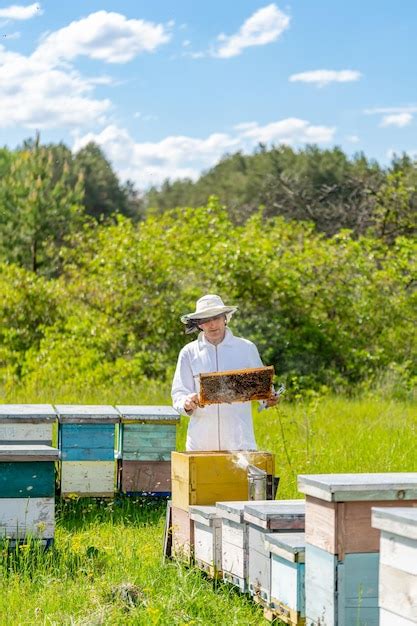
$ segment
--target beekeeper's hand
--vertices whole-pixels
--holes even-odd
[[[198,397],[198,393],[194,393],[187,396],[185,401],[184,404],[184,408],[187,413],[191,413],[192,412],[197,408],[199,407]]]
[[[275,406],[279,403],[280,399],[280,396],[276,396],[274,395],[265,401],[266,407],[267,408],[269,408]]]

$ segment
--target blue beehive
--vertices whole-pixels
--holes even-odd
[[[109,497],[114,495],[116,466],[115,461],[115,426],[119,419],[119,414],[113,406],[87,405],[81,406],[73,405],[56,405],[59,421],[59,445],[61,453],[61,468],[60,485],[61,495],[76,494],[82,496],[100,496]]]
[[[171,452],[176,449],[176,429],[181,417],[171,406],[142,406],[120,405],[116,407],[120,414],[119,442],[118,446],[120,459],[119,487],[122,493],[150,493],[162,495],[168,495],[171,491]]]
[[[265,535],[265,550],[270,553],[270,600],[268,605],[265,609],[265,616],[272,621],[276,618],[292,626],[300,626],[305,624],[305,533],[271,533]]]
[[[36,538],[47,544],[51,543],[54,537],[55,517],[55,463],[59,458],[59,450],[45,445],[29,444],[21,445],[0,445],[0,538],[8,539],[12,541],[27,541],[29,537]]]

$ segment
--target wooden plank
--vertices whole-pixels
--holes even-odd
[[[383,608],[380,608],[379,617],[379,626],[415,626],[416,622],[414,620],[410,620],[402,617],[395,613]]]
[[[63,448],[61,454],[62,461],[114,461],[115,457],[115,452],[113,448],[105,448],[87,447],[83,448],[79,447],[73,447],[69,448]]]
[[[337,626],[336,608],[336,597],[335,593],[336,585],[336,557],[328,552],[320,548],[306,542],[306,549],[305,558],[306,562],[305,579],[306,609],[306,620],[308,624],[310,619],[314,624],[318,624],[328,626]]]
[[[113,451],[115,439],[115,428],[113,424],[100,423],[98,424],[89,424],[63,423],[60,427],[61,443],[62,449],[83,449],[87,448],[98,449],[109,449]]]
[[[109,405],[61,405],[55,405],[60,423],[83,423],[87,424],[102,423],[118,423],[120,420],[120,414],[115,408]]]
[[[265,547],[265,531],[258,527],[248,523],[248,580],[250,593],[259,597],[267,602],[270,600],[270,554]]]
[[[21,423],[41,423],[39,422],[51,423],[55,422],[57,418],[57,414],[52,405],[48,404],[0,404],[0,424],[7,424],[12,422]]]
[[[269,504],[272,500],[259,500],[255,501],[243,500],[241,501],[228,501],[216,502],[216,507],[220,516],[224,519],[228,519],[237,523],[244,523],[244,507],[252,503],[255,503],[259,505],[264,504]]]
[[[259,504],[255,501],[247,504],[244,508],[244,520],[266,530],[304,530],[305,526],[305,504],[304,500],[279,500],[271,501],[266,504]]]
[[[191,563],[193,559],[194,543],[194,523],[190,518],[189,513],[177,507],[172,506],[172,556],[188,563]]]
[[[20,443],[26,444],[26,445],[43,443],[43,444],[51,446],[52,444],[53,422],[35,422],[14,423],[10,421],[6,423],[0,423],[0,443],[4,445],[14,445]]]
[[[167,504],[164,529],[163,557],[163,563],[167,558],[171,558],[172,554],[172,504],[171,500],[167,500]]]
[[[122,458],[124,462],[127,461],[160,461],[171,462],[171,451],[164,451],[166,452],[159,451],[157,452],[145,450],[139,450],[135,452],[122,453]]]
[[[61,465],[61,495],[75,494],[87,496],[110,496],[114,494],[115,486],[115,465],[114,461],[64,461]]]
[[[354,553],[379,552],[380,532],[378,529],[372,527],[372,506],[389,508],[398,507],[398,501],[381,501],[366,502],[364,501],[340,503],[337,504],[337,553],[340,559],[344,559],[346,554]],[[413,500],[408,500],[402,503],[404,507],[417,507],[417,501]]]
[[[124,493],[135,492],[162,493],[171,492],[171,463],[166,461],[159,462],[151,461],[129,461],[123,460],[122,465],[121,491]]]
[[[343,598],[343,602],[339,602],[339,620],[341,612],[348,608],[355,608],[358,616],[361,609],[367,608],[376,610],[378,606],[378,585],[379,553],[368,553],[360,554],[356,553],[346,555],[344,561],[338,563],[338,581],[337,588]],[[345,624],[350,622],[345,619]]]
[[[55,493],[55,468],[53,462],[0,462],[0,499],[17,498],[28,498],[26,497],[41,498],[52,497]]]
[[[237,523],[227,519],[222,518],[222,540],[237,547],[242,550],[246,547],[247,543],[247,532],[248,526],[244,523]]]
[[[404,501],[417,499],[417,473],[383,473],[355,474],[332,474],[298,475],[298,489],[301,493],[331,502],[343,502],[364,500],[369,501],[386,501],[393,500]]]
[[[274,373],[273,365],[268,367],[242,369],[200,374],[199,379],[200,383],[199,402],[200,406],[210,405],[209,404],[241,402],[256,400],[269,399],[272,394],[272,380]]]
[[[213,567],[215,572],[220,572],[222,568],[222,562],[221,557],[222,553],[221,548],[221,537],[220,526],[221,522],[219,518],[211,520],[211,525],[202,524],[194,519],[192,514],[190,514],[190,518],[194,521],[194,555],[196,562],[200,561],[208,565]]]
[[[114,408],[120,413],[122,423],[133,423],[138,422],[142,423],[153,422],[157,423],[162,422],[179,423],[180,419],[180,415],[170,406],[140,405],[118,405]]]
[[[53,461],[58,460],[59,456],[59,450],[55,448],[42,444],[4,444],[0,446],[0,462],[19,462],[38,461],[36,462]]]
[[[380,569],[379,596],[380,607],[389,611],[394,612],[402,617],[417,623],[417,576],[406,573],[398,569],[382,563]]]
[[[214,521],[220,519],[216,506],[203,506],[200,505],[196,506],[190,506],[189,511],[190,516],[194,521],[207,526],[212,527]]]
[[[404,572],[417,576],[417,540],[382,531],[380,542],[380,563],[386,565],[399,569]]]
[[[223,573],[227,572],[234,576],[238,577],[240,579],[246,580],[247,576],[247,553],[243,548],[239,548],[235,545],[234,545],[225,541],[222,535],[222,556],[221,560]]]
[[[51,538],[54,536],[55,520],[55,502],[54,497],[48,497],[42,498],[4,498],[0,500],[0,537],[9,537],[13,539],[24,538],[30,535],[34,537],[45,538]]]
[[[306,496],[306,503],[305,538],[306,542],[333,554],[337,554],[337,504],[325,501],[311,496]]]
[[[404,503],[394,508],[387,508],[384,502],[384,508],[377,508],[373,510],[372,524],[375,528],[395,534],[417,540],[417,508],[404,507]]]

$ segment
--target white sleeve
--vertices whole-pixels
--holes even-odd
[[[197,392],[193,375],[189,361],[189,356],[183,347],[179,355],[175,372],[172,384],[171,395],[174,409],[179,413],[185,415],[191,415],[184,410],[184,404],[186,399],[189,395]]]

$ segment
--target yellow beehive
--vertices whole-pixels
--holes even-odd
[[[229,501],[248,500],[247,464],[254,465],[263,470],[270,476],[274,476],[274,455],[265,451],[237,452],[210,451],[194,452],[172,452],[171,458],[172,494],[172,505],[187,511],[190,505],[214,505],[219,501]]]

